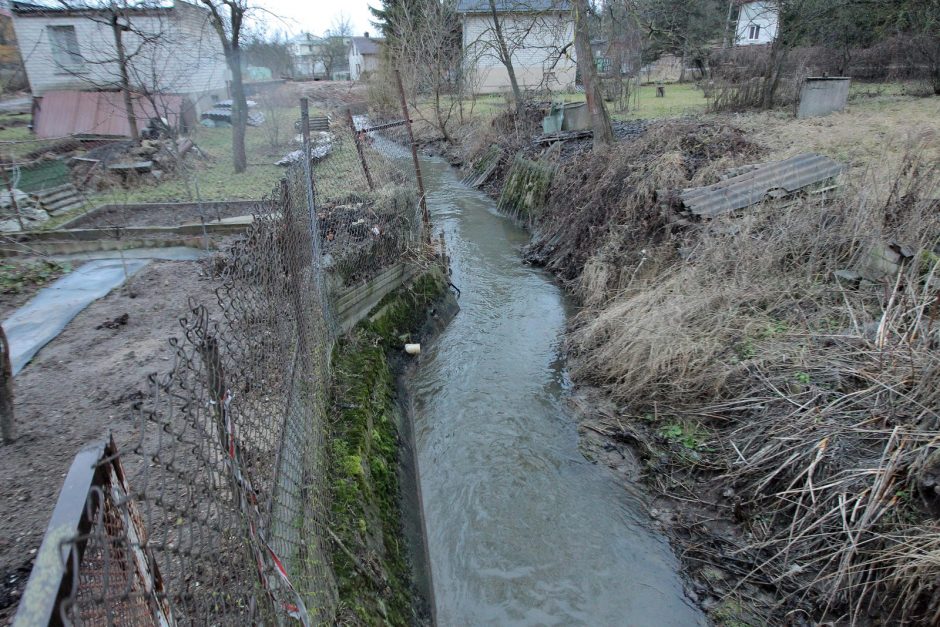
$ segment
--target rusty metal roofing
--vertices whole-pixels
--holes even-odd
[[[683,190],[680,194],[682,205],[693,214],[703,217],[712,217],[747,207],[774,196],[791,194],[799,190],[835,177],[842,173],[846,166],[827,157],[816,154],[802,154],[785,160],[760,165],[745,173],[710,186]]]
[[[121,92],[59,91],[52,91],[44,94],[38,101],[34,116],[34,131],[38,137],[49,138],[77,135],[130,136],[130,126]],[[146,127],[149,119],[159,117],[166,118],[171,126],[176,127],[182,118],[184,125],[191,125],[194,114],[191,103],[185,97],[174,95],[156,95],[153,100],[135,96],[134,109],[139,129]]]

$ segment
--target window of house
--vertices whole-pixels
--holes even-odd
[[[760,35],[760,25],[749,25],[749,33],[748,40],[758,40]]]
[[[54,61],[58,67],[67,70],[74,70],[80,68],[84,65],[84,60],[80,52],[74,26],[47,26]]]

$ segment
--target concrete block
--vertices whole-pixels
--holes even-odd
[[[800,119],[823,116],[836,112],[843,111],[846,106],[851,79],[847,77],[808,77],[802,86],[799,108],[796,116]]]

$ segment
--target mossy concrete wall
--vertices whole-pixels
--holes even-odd
[[[524,221],[528,221],[534,218],[536,213],[546,206],[549,192],[554,174],[553,165],[527,159],[520,154],[514,158],[513,163],[507,175],[498,203],[498,208],[513,217]]]
[[[405,342],[420,340],[420,334],[435,323],[442,324],[457,310],[443,273],[435,267],[383,298],[367,318],[358,324],[338,343],[333,355],[332,424],[329,447],[332,497],[331,528],[335,538],[332,558],[340,597],[338,624],[369,625],[399,625],[430,624],[433,604],[427,570],[422,524],[414,524],[421,516],[417,482],[414,470],[412,431],[399,402],[396,379]]]

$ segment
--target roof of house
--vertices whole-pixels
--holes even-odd
[[[740,7],[751,4],[755,4],[759,2],[770,5],[774,4],[773,0],[734,0],[734,4],[736,7]]]
[[[571,7],[569,0],[494,0],[497,13],[525,13],[559,11],[570,11]],[[491,13],[490,0],[458,0],[457,13]]]
[[[351,37],[350,41],[356,48],[361,55],[376,55],[380,53],[382,44],[384,43],[384,39],[380,38],[366,37]]]
[[[299,44],[319,44],[325,42],[324,38],[319,37],[315,35],[308,33],[302,33],[290,39],[288,43]]]
[[[48,2],[44,4],[13,1],[11,5],[12,14],[22,17],[51,16],[78,16],[99,13],[105,9],[97,9],[91,6],[83,7],[70,7],[52,2]],[[131,5],[121,9],[128,13],[144,15],[153,14],[161,14],[171,11],[175,8],[175,1],[167,1],[137,6]]]

